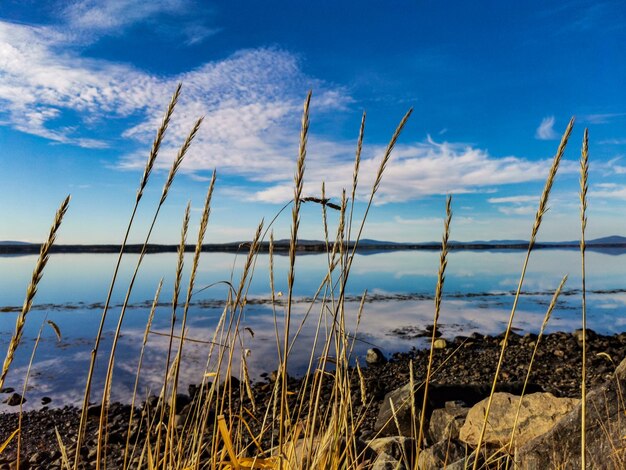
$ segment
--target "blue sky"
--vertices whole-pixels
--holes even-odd
[[[190,199],[198,217],[212,169],[217,168],[218,178],[207,242],[249,239],[262,217],[269,221],[291,196],[302,104],[307,91],[313,89],[305,194],[319,197],[322,180],[335,201],[351,183],[355,144],[362,111],[368,111],[356,219],[360,218],[382,151],[406,109],[415,108],[389,165],[364,235],[369,238],[402,241],[439,240],[446,194],[453,193],[453,240],[527,238],[549,164],[569,117],[576,114],[577,123],[557,181],[540,240],[568,240],[578,238],[578,160],[584,127],[590,131],[590,204],[588,236],[626,235],[626,64],[623,53],[626,42],[626,7],[621,1],[505,2],[424,1],[296,2],[290,1],[98,0],[53,1],[4,1],[0,14],[0,206],[3,216],[0,239],[42,241],[57,205],[69,192],[74,197],[59,238],[60,243],[120,243],[150,145],[169,98],[180,80],[183,84],[182,96],[139,213],[133,241],[142,240],[173,156],[197,116],[207,116],[163,211],[153,242],[177,243],[184,207]],[[304,209],[301,237],[322,238],[319,206]],[[275,222],[276,238],[287,237],[290,217],[287,212]]]

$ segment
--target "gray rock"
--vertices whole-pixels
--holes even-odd
[[[403,462],[398,460],[387,454],[383,453],[378,455],[371,466],[371,470],[406,470],[406,467]]]
[[[578,399],[564,398],[558,398],[549,393],[534,393],[523,397],[513,444],[513,449],[521,446],[533,438],[550,430],[558,420],[572,410],[578,403]],[[483,443],[499,446],[508,445],[520,398],[521,397],[507,393],[494,393],[487,426],[485,432]],[[483,426],[488,399],[484,399],[471,408],[460,431],[460,440],[472,446],[476,446]]]
[[[439,470],[467,470],[472,468],[474,461],[475,456],[477,451],[473,450],[469,455],[466,455],[451,463],[446,465]]]
[[[434,470],[443,467],[447,467],[448,463],[455,462],[460,459],[464,459],[467,453],[466,451],[466,447],[456,440],[442,440],[427,448],[420,452],[418,459],[418,468],[421,470]]]
[[[415,412],[416,416],[412,416],[410,399],[411,395],[410,383],[402,387],[386,394],[382,403],[373,429],[382,436],[395,436],[399,435],[407,437],[411,437],[413,433],[413,420],[419,424],[419,409],[415,407]]]
[[[413,438],[398,436],[387,437],[377,438],[369,441],[368,446],[371,449],[378,455],[385,454],[397,460],[411,459],[415,446],[415,441]]]
[[[464,423],[470,408],[465,406],[465,402],[456,401],[446,402],[444,408],[434,409],[431,415],[428,432],[429,441],[434,443],[445,440],[454,439],[458,439],[460,430]]]
[[[382,352],[377,348],[372,348],[367,350],[366,357],[366,363],[372,365],[380,364],[386,362],[386,359]]]
[[[410,393],[410,384],[406,385],[386,394],[381,404],[374,428],[375,432],[381,431],[379,436],[392,436],[401,434],[403,436],[412,436],[413,418],[419,423],[421,408],[423,404],[423,387],[417,388],[414,393],[415,405],[415,416],[411,416]],[[470,407],[489,396],[491,385],[449,384],[442,384],[430,383],[426,411],[425,429],[428,430],[428,419],[432,410],[444,407],[445,403],[463,397],[463,401]],[[522,383],[504,383],[498,385],[497,391],[516,393],[522,389]],[[393,404],[400,427],[399,431],[392,417],[390,399]],[[527,388],[527,393],[538,391],[540,387],[530,383]]]
[[[626,468],[626,459],[623,438],[626,434],[626,421],[623,416],[626,411],[625,399],[626,387],[626,358],[618,366],[613,377],[603,385],[588,392],[586,402],[587,409],[586,424],[586,468],[613,470]],[[532,440],[519,449],[516,455],[516,461],[519,469],[550,468],[581,468],[581,406],[580,404],[565,416],[548,432]]]
[[[9,406],[17,406],[21,404],[19,403],[25,403],[27,400],[17,393],[12,393],[9,397],[2,401]]]
[[[183,408],[191,402],[191,398],[189,396],[185,394],[177,393],[175,399],[175,409],[176,413],[180,413]],[[172,402],[171,398],[167,401],[168,406],[171,406]]]

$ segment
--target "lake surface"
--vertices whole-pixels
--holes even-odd
[[[46,317],[58,325],[63,336],[59,342],[51,328],[46,326],[35,357],[29,381],[26,408],[38,407],[42,396],[51,396],[53,406],[81,403],[89,360],[117,255],[101,254],[54,254],[49,260],[32,309],[27,318],[25,332],[6,384],[20,392],[39,328]],[[372,254],[356,254],[347,286],[346,319],[348,330],[354,333],[360,299],[367,288],[367,297],[354,345],[354,354],[363,363],[366,350],[374,345],[387,354],[426,346],[427,339],[396,333],[400,330],[412,333],[431,323],[439,253],[428,251],[398,251]],[[442,335],[450,338],[471,333],[498,334],[505,330],[525,251],[452,251],[449,256],[440,319]],[[555,287],[566,273],[569,279],[547,329],[571,331],[580,327],[581,297],[580,254],[575,250],[538,250],[532,254],[514,325],[520,332],[538,332]],[[160,278],[165,279],[152,330],[162,333],[169,332],[176,257],[174,253],[146,255],[133,290],[118,349],[112,396],[113,400],[130,401],[139,353],[152,300]],[[243,349],[249,349],[248,364],[252,378],[276,369],[277,359],[274,319],[275,311],[281,333],[287,287],[288,257],[274,256],[275,292],[284,294],[272,308],[268,254],[259,254],[249,288],[241,326]],[[626,331],[626,254],[587,252],[588,326],[602,334]],[[224,308],[228,290],[225,284],[210,285],[223,280],[238,286],[245,254],[202,253],[185,336],[202,341],[210,341]],[[290,374],[302,374],[307,367],[320,314],[329,308],[311,300],[328,271],[327,254],[299,255],[296,261],[295,301],[292,317],[292,338],[301,322],[303,326],[290,356]],[[4,356],[37,256],[0,256],[0,354]],[[120,308],[138,256],[130,254],[124,257],[103,337],[92,397],[98,401],[103,385],[103,374]],[[152,333],[147,343],[139,395],[145,396],[148,390],[157,393],[161,387],[169,338]],[[187,341],[181,375],[182,385],[199,382],[205,369],[209,345]],[[329,314],[323,314],[322,331],[329,323]],[[189,274],[191,254],[186,257],[185,274]],[[187,281],[185,277],[180,297],[185,298]],[[177,335],[183,308],[178,309]]]

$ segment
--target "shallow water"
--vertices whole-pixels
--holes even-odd
[[[58,254],[51,257],[27,321],[24,337],[5,385],[21,390],[37,333],[45,318],[56,322],[63,335],[59,342],[51,328],[46,326],[31,369],[26,408],[38,407],[41,396],[51,396],[53,406],[81,403],[90,355],[117,255],[106,254]],[[426,340],[397,332],[419,330],[431,323],[439,253],[426,251],[399,251],[356,256],[347,286],[346,325],[355,338],[354,355],[362,364],[365,351],[374,344],[386,354],[424,346]],[[505,329],[525,252],[452,251],[449,256],[440,321],[445,338],[473,332],[496,334]],[[152,330],[161,333],[169,332],[176,254],[166,253],[146,256],[131,296],[118,349],[112,396],[114,400],[129,401],[132,394],[139,354],[152,298],[162,276],[164,283]],[[565,273],[570,277],[548,327],[548,331],[577,329],[580,324],[580,259],[577,250],[538,250],[532,255],[514,326],[521,331],[538,331],[554,290]],[[251,350],[247,361],[252,378],[276,368],[277,360],[274,313],[281,333],[287,285],[288,257],[275,256],[275,291],[284,294],[272,309],[268,255],[258,256],[241,323],[242,348]],[[224,309],[228,288],[225,284],[209,285],[224,280],[238,286],[245,256],[228,253],[203,253],[189,312],[187,338],[208,342]],[[624,265],[626,256],[597,252],[587,252],[588,326],[601,333],[625,331],[626,279]],[[326,294],[326,303],[311,300],[328,270],[326,254],[310,254],[297,257],[292,320],[292,339],[300,324],[304,323],[290,356],[290,373],[303,373],[307,367],[320,313],[332,310],[332,295]],[[0,257],[0,347],[5,351],[37,256]],[[110,350],[112,334],[138,255],[125,255],[108,316],[92,396],[97,401],[103,386],[102,374]],[[151,333],[146,348],[140,386],[140,396],[160,390],[169,338]],[[210,345],[198,342],[186,342],[181,379],[183,384],[200,382]],[[360,298],[368,290],[358,330],[355,334]],[[330,314],[323,314],[322,332],[329,328]],[[192,258],[188,255],[185,272],[187,276]],[[182,300],[186,294],[187,279],[183,280]],[[178,335],[182,310],[178,308]]]

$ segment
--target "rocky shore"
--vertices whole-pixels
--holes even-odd
[[[488,337],[475,334],[470,337],[459,337],[447,341],[440,337],[434,356],[432,386],[426,415],[433,426],[442,416],[447,419],[444,427],[456,422],[460,427],[471,407],[488,395],[501,347],[502,336]],[[379,351],[371,350],[362,369],[369,406],[363,407],[359,398],[360,382],[357,374],[353,374],[354,413],[366,416],[356,433],[363,446],[369,445],[375,456],[385,454],[392,460],[400,454],[397,428],[390,431],[385,429],[382,417],[390,399],[406,390],[410,375],[409,368],[412,362],[415,383],[421,383],[426,374],[428,351],[415,349],[405,353],[397,353],[385,358]],[[582,331],[571,333],[555,333],[544,336],[540,343],[527,392],[545,392],[556,398],[580,398]],[[61,457],[55,431],[56,426],[69,452],[75,452],[73,444],[79,420],[79,410],[69,407],[55,409],[53,399],[51,404],[23,415],[22,451],[24,468],[61,469]],[[596,389],[611,379],[617,367],[626,355],[626,333],[610,336],[603,336],[587,331],[587,383],[589,389]],[[510,338],[500,380],[504,391],[516,394],[520,391],[537,338],[533,333],[522,336],[513,333]],[[109,415],[107,468],[117,468],[121,466],[128,427],[129,405],[113,404]],[[85,447],[81,451],[86,468],[91,468],[95,458],[95,444],[99,406],[91,407]],[[258,405],[270,402],[273,388],[271,373],[261,382],[254,384],[252,391]],[[17,428],[18,413],[0,413],[0,444]],[[193,399],[197,398],[197,387],[190,387],[188,393],[179,397],[176,409],[178,423],[182,423]],[[0,455],[0,469],[13,468],[17,450],[14,440]],[[140,444],[144,440],[136,417],[130,431]],[[432,436],[432,429],[427,432],[427,444],[434,448],[447,427],[440,436]],[[302,389],[303,379],[289,378],[290,390]],[[232,404],[236,409],[241,395],[237,390],[237,381],[233,379],[235,385]],[[330,399],[330,383],[323,392],[321,403],[328,403]],[[384,450],[375,447],[384,445],[371,439],[389,436]],[[0,399],[20,400],[10,393],[5,393]],[[572,401],[566,412],[571,412],[577,402]],[[260,431],[251,419],[252,432]],[[457,436],[447,435],[447,439],[456,442]],[[262,445],[265,450],[271,443],[265,440]],[[462,453],[468,453],[467,444]]]

